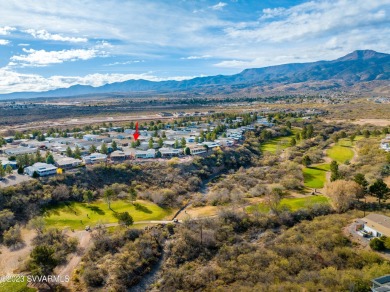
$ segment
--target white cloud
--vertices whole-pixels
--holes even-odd
[[[10,41],[9,40],[1,39],[0,40],[0,45],[6,45],[10,43]]]
[[[22,47],[26,47],[31,45],[30,44],[24,43],[19,43],[18,46]]]
[[[115,62],[107,64],[102,65],[105,66],[111,66],[124,65],[128,65],[140,63],[146,62],[143,60],[130,60],[132,61],[119,62]]]
[[[67,61],[88,60],[99,56],[103,56],[105,54],[94,49],[76,49],[56,51],[49,51],[41,50],[27,49],[23,48],[23,52],[27,54],[12,56],[10,60],[13,62],[11,65],[17,64],[23,67],[38,67],[47,66],[51,64],[58,64]]]
[[[80,85],[100,86],[109,83],[126,81],[127,80],[134,80],[143,79],[153,81],[176,80],[183,80],[193,78],[196,76],[177,76],[164,78],[158,77],[150,73],[136,74],[91,74],[84,76],[65,76],[57,75],[46,78],[37,74],[24,74],[2,68],[0,68],[0,94],[15,92],[19,92],[32,91],[37,92],[50,90],[60,88],[67,88],[73,85],[82,84]]]
[[[280,20],[265,22],[260,21],[256,24],[249,28],[242,29],[233,27],[226,29],[227,35],[235,39],[241,39],[254,42],[280,42],[306,40],[315,37],[320,37],[327,34],[344,32],[355,28],[378,26],[382,24],[389,23],[389,19],[383,7],[390,13],[390,6],[385,6],[387,0],[380,0],[368,2],[364,0],[341,0],[337,1],[314,1],[308,2],[286,9],[282,8],[268,9],[262,11],[266,17],[282,16]]]
[[[222,10],[226,5],[227,7],[227,3],[221,2],[219,2],[219,3],[210,7],[212,10]]]
[[[16,29],[16,28],[8,26],[4,26],[6,27],[0,27],[0,35],[9,35],[11,31],[17,30]]]
[[[283,15],[286,10],[286,9],[282,7],[277,7],[279,8],[269,8],[263,9],[263,16],[262,14],[261,19],[268,19]]]
[[[67,42],[80,43],[87,42],[88,40],[87,38],[75,37],[66,37],[59,34],[52,34],[45,30],[26,29],[28,30],[23,31],[33,36],[34,38],[44,40],[50,40],[63,42]]]
[[[193,56],[183,57],[180,59],[186,60],[190,60],[205,59],[213,57],[210,55],[202,55],[200,56]]]

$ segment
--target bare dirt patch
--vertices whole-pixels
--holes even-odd
[[[22,234],[22,238],[24,241],[24,246],[20,249],[14,251],[9,249],[5,246],[0,246],[0,275],[3,275],[17,273],[20,268],[24,262],[27,260],[32,249],[31,244],[32,239],[36,236],[35,231],[23,228],[21,232]]]

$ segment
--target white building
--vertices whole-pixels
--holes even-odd
[[[183,154],[183,149],[167,148],[160,148],[159,151],[161,153],[162,157],[167,157],[178,156],[182,154]]]
[[[82,157],[83,160],[85,164],[92,164],[102,162],[106,162],[107,160],[107,155],[105,154],[97,153],[93,153],[93,154],[86,156]]]
[[[45,163],[42,163],[38,162],[31,166],[27,167],[24,169],[24,173],[25,173],[30,176],[34,176],[33,175],[35,171],[40,177],[45,176],[52,175],[57,173],[57,167],[53,165]]]
[[[56,166],[63,169],[68,169],[72,168],[77,167],[82,163],[82,160],[69,157],[65,157],[63,158],[57,159],[55,162]]]
[[[384,235],[388,237],[390,236],[390,217],[384,215],[372,213],[362,219],[363,223],[363,228],[365,232],[370,234],[375,237],[380,237]]]
[[[154,158],[156,154],[156,150],[154,149],[149,149],[145,151],[143,150],[134,150],[133,153],[133,157],[136,158],[143,158],[141,159],[150,158]]]

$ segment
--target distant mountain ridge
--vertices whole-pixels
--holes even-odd
[[[75,85],[68,88],[64,88],[43,92],[25,92],[0,95],[0,99],[26,98],[41,97],[63,97],[93,94],[126,93],[139,92],[164,93],[178,91],[196,91],[198,92],[214,90],[224,90],[225,87],[231,89],[236,87],[240,89],[249,87],[276,86],[291,84],[301,84],[310,85],[310,83],[316,84],[324,82],[335,84],[335,88],[342,86],[353,86],[359,83],[365,83],[373,81],[379,81],[390,80],[390,54],[381,53],[371,50],[358,50],[340,58],[330,61],[322,61],[306,63],[295,63],[259,68],[246,69],[237,74],[231,75],[221,75],[201,77],[180,81],[166,81],[156,82],[145,80],[131,80],[103,85],[99,87],[95,87],[84,85]]]

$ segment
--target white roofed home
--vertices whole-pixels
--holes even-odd
[[[191,155],[200,155],[198,154],[206,153],[207,151],[205,147],[203,146],[189,146],[190,151]]]
[[[63,169],[68,169],[78,167],[82,162],[82,160],[73,158],[71,157],[65,157],[63,158],[57,159],[55,162],[56,166]]]
[[[34,176],[33,175],[35,171],[40,177],[45,176],[52,175],[57,173],[57,167],[51,164],[43,163],[38,162],[31,166],[27,167],[24,169],[24,173],[25,173],[30,176]]]
[[[183,149],[177,148],[179,149],[171,148],[160,148],[159,151],[160,152],[162,157],[167,157],[178,156],[182,154],[183,154]]]
[[[156,152],[156,150],[154,149],[142,150],[134,149],[130,149],[131,155],[132,157],[136,159],[139,158],[145,159],[146,158],[155,158]]]
[[[86,156],[82,157],[84,163],[88,164],[92,164],[102,162],[106,162],[107,160],[107,156],[106,154],[98,153],[93,153],[93,154]]]

